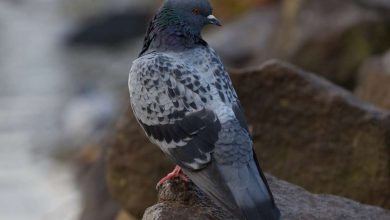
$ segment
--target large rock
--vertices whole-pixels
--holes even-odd
[[[76,181],[78,185],[81,196],[81,203],[82,209],[78,220],[111,220],[115,218],[120,210],[120,206],[117,202],[113,200],[108,190],[107,184],[105,180],[105,153],[100,151],[100,147],[96,146],[94,147],[84,147],[83,151],[79,153],[76,163]]]
[[[365,100],[383,108],[390,110],[390,50],[388,53],[382,56],[379,56],[368,59],[363,65],[360,71],[359,78],[357,85],[356,92],[357,96]]]
[[[157,198],[154,189],[158,180],[167,174],[170,169],[173,169],[173,165],[163,154],[158,147],[151,144],[139,126],[133,115],[129,104],[122,117],[119,119],[118,128],[112,140],[108,154],[107,179],[111,193],[129,213],[139,217],[144,213],[145,208],[153,204]]]
[[[388,17],[389,19],[390,17],[390,1],[386,0],[355,0],[356,2],[364,7],[366,7],[370,9],[375,10],[381,13],[383,13],[383,15]]]
[[[287,64],[271,61],[256,69],[239,72],[231,75],[243,105],[254,137],[254,145],[263,168],[274,175],[304,187],[316,193],[323,193],[341,195],[366,203],[390,207],[389,147],[388,143],[389,119],[388,113],[371,106],[359,100],[348,92],[315,75],[307,73]],[[155,203],[157,194],[152,190],[159,179],[174,167],[164,156],[158,148],[150,143],[141,130],[128,107],[119,122],[118,129],[110,145],[107,172],[108,185],[112,194],[128,212],[139,217],[143,214],[145,208]]]
[[[206,40],[212,45],[222,57],[225,63],[232,67],[241,67],[246,65],[255,59],[265,60],[270,58],[271,54],[263,53],[263,51],[272,51],[271,44],[274,33],[278,25],[280,8],[279,5],[269,5],[271,6],[256,9],[244,15],[235,21],[225,25],[216,31],[212,32],[208,32],[205,36]]]
[[[233,67],[252,66],[271,58],[280,58],[319,74],[335,82],[352,88],[356,77],[356,71],[363,60],[374,54],[383,52],[390,47],[390,23],[381,13],[361,6],[352,0],[341,1],[337,0],[312,0],[308,1],[298,0],[284,0],[282,4],[277,4],[255,10],[236,21],[223,27],[214,34],[208,36],[210,43],[222,56],[226,63]]]
[[[278,31],[281,26],[281,16],[282,7],[280,3],[276,3],[260,8],[254,8],[232,22],[226,24],[221,28],[212,32],[207,32],[205,36],[206,40],[214,47],[228,65],[232,67],[242,67],[250,64],[255,60],[259,60],[263,61],[275,55],[274,41]],[[267,51],[270,53],[265,53]]]
[[[264,168],[276,176],[290,182],[294,183],[314,192],[341,195],[366,203],[383,206],[390,208],[390,166],[389,141],[390,121],[388,112],[378,109],[358,99],[348,92],[315,75],[300,70],[292,66],[271,60],[258,69],[244,71],[231,75],[242,103],[246,111],[246,115],[253,131],[254,143],[260,161]]]
[[[386,210],[376,207],[364,205],[341,197],[329,195],[320,195],[312,194],[302,188],[283,181],[271,176],[267,176],[271,189],[273,192],[276,202],[282,213],[283,219],[288,220],[311,220],[315,219],[328,220],[354,220],[358,219],[373,220],[381,220],[390,219],[390,212]],[[157,204],[147,209],[142,220],[166,220],[177,219],[200,220],[222,220],[233,219],[229,213],[220,208],[211,202],[197,187],[192,184],[184,183],[176,179],[164,184],[159,191],[159,198]]]
[[[282,46],[284,42],[294,39],[295,43],[291,43],[289,54],[281,54],[293,63],[308,70],[316,72],[335,82],[351,87],[356,79],[356,71],[362,62],[373,54],[385,52],[390,45],[390,41],[381,39],[390,39],[390,24],[382,14],[372,10],[362,7],[350,0],[343,1],[333,0],[328,1],[316,0],[313,0],[303,3],[295,19],[295,23],[291,22],[291,30],[281,31],[282,37],[279,38]],[[288,26],[290,22],[285,20]]]
[[[98,46],[122,49],[125,43],[131,42],[139,38],[145,34],[149,21],[152,16],[150,12],[140,10],[132,9],[127,11],[113,12],[90,18],[82,22],[83,24],[79,25],[75,29],[67,38],[66,41],[69,46]]]
[[[178,219],[195,220],[218,219],[225,219],[223,220],[235,219],[228,212],[216,205],[197,187],[192,183],[183,182],[178,178],[166,182],[159,188],[158,197],[158,204],[151,207],[146,210],[144,215],[143,220],[165,220]]]

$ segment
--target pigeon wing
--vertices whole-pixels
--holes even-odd
[[[211,154],[214,150],[214,144],[218,140],[218,136],[221,126],[216,115],[212,110],[205,108],[207,100],[206,98],[209,88],[207,82],[202,82],[196,70],[190,69],[183,63],[167,56],[152,53],[144,56],[139,59],[134,63],[130,73],[129,86],[132,106],[135,115],[148,137],[179,165],[184,168],[197,170],[206,166],[211,160]]]

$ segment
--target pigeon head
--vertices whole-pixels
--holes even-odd
[[[166,24],[169,29],[169,25],[177,27],[177,24],[181,24],[181,27],[195,35],[199,35],[204,26],[211,24],[220,26],[221,24],[216,17],[212,14],[213,10],[209,0],[165,0],[161,9],[159,13],[169,15],[167,16],[162,16],[162,19],[166,18]]]
[[[213,10],[209,0],[165,0],[162,6],[152,21],[144,41],[143,49],[140,54],[140,56],[147,52],[149,50],[170,50],[187,48],[191,48],[197,45],[207,45],[207,43],[202,39],[201,34],[202,29],[207,25],[210,24],[221,26],[220,21],[212,14]]]
[[[196,32],[200,32],[205,25],[212,24],[221,26],[221,24],[216,17],[212,14],[213,10],[209,0],[166,0],[164,3],[163,8],[173,11],[181,22],[183,22],[191,28]]]

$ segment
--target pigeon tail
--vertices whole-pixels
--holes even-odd
[[[243,217],[235,202],[235,200],[230,190],[226,184],[217,165],[214,159],[209,165],[202,169],[198,170],[191,170],[186,168],[182,168],[184,172],[194,183],[198,187],[217,204],[229,211],[237,219],[243,219]]]
[[[222,166],[223,172],[226,176],[227,185],[234,198],[235,202],[239,208],[243,216],[242,220],[277,220],[281,218],[281,215],[279,210],[274,203],[273,197],[268,188],[268,185],[265,179],[258,169],[255,161],[252,161],[243,167]]]
[[[218,164],[214,161],[208,166],[202,170],[194,171],[184,170],[185,174],[204,192],[218,204],[230,211],[237,219],[244,220],[277,220],[282,218],[279,210],[275,204],[272,195],[269,190],[266,180],[263,180],[263,176],[258,169],[256,161],[252,160],[251,162],[243,166],[222,165]]]

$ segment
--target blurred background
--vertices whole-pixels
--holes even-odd
[[[132,61],[137,57],[148,22],[161,3],[157,0],[0,0],[0,210],[0,219],[31,220],[61,219],[65,220],[88,219],[129,219],[139,217],[138,213],[120,214],[119,204],[111,200],[105,182],[104,156],[117,124],[129,109],[127,91],[127,78]],[[386,112],[390,107],[390,51],[390,4],[389,0],[283,0],[213,0],[215,15],[223,21],[225,27],[205,29],[204,37],[218,52],[227,66],[232,70],[258,66],[263,62],[272,58],[282,59],[325,78]],[[277,176],[302,185],[316,192],[337,193],[324,187],[278,174],[278,170],[269,170],[270,164],[265,169]],[[369,198],[356,196],[349,192],[339,193],[362,202],[390,208],[390,200],[373,196]],[[383,161],[383,169],[387,172],[390,166],[388,161]],[[389,185],[384,185],[383,194],[389,193]],[[390,156],[390,147],[386,145],[386,151]]]

